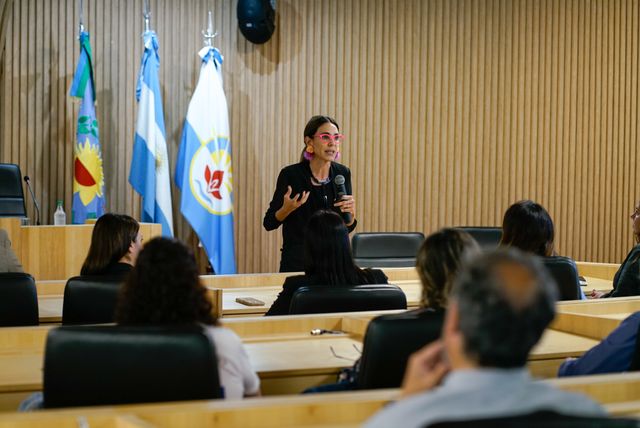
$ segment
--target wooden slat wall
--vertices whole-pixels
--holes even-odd
[[[241,272],[275,271],[279,258],[280,232],[266,233],[260,225],[280,168],[297,160],[302,148],[302,131],[308,117],[319,112],[336,116],[348,138],[341,160],[353,170],[360,231],[431,231],[446,225],[499,225],[504,211],[515,199],[531,198],[545,205],[555,219],[559,252],[586,261],[620,262],[632,244],[629,215],[639,194],[637,188],[639,96],[640,0],[278,0],[278,29],[272,40],[261,47],[248,43],[237,30],[235,0],[151,0],[152,26],[159,35],[167,140],[173,166],[185,114],[199,72],[198,51],[207,8],[214,9],[215,43],[225,55],[224,72],[232,131],[238,264]],[[9,10],[0,74],[0,160],[19,163],[24,173],[32,176],[45,219],[51,221],[56,198],[62,197],[69,212],[72,186],[72,147],[77,109],[67,95],[77,57],[77,2],[70,0],[1,0]],[[141,52],[141,0],[85,0],[85,21],[95,53],[99,118],[109,209],[139,216],[139,199],[127,183],[136,111],[134,93]],[[193,242],[193,234],[178,212],[178,192],[173,194],[177,236]]]

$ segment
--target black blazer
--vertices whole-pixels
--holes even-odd
[[[349,168],[336,162],[331,163],[329,175],[330,180],[326,185],[314,186],[311,182],[312,175],[308,160],[285,167],[281,170],[277,181],[275,192],[263,219],[263,226],[268,231],[274,230],[282,224],[283,228],[283,241],[280,272],[295,272],[304,270],[304,231],[309,219],[314,212],[323,209],[331,209],[340,214],[340,210],[332,205],[337,201],[334,177],[341,174],[345,179],[345,187],[348,194],[352,194],[351,175]],[[310,191],[308,199],[304,204],[287,216],[283,222],[276,220],[275,213],[282,207],[283,199],[289,185],[292,189],[292,197],[305,191]],[[350,232],[356,228],[356,221],[348,228]]]
[[[640,295],[640,245],[636,245],[630,252],[614,276],[613,285],[613,291],[606,297],[614,297],[633,296]]]
[[[316,280],[305,275],[288,276],[283,285],[283,289],[279,294],[277,298],[264,316],[279,315],[288,315],[290,305],[293,295],[299,288],[307,286],[326,286],[326,284],[321,284]],[[368,284],[388,284],[388,279],[384,272],[378,269],[363,269],[369,281],[358,284],[351,284],[345,286]]]

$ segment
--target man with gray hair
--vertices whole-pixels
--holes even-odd
[[[470,260],[455,279],[449,301],[441,340],[430,344],[411,356],[406,371],[402,389],[403,399],[387,407],[367,422],[367,427],[414,426],[423,427],[436,422],[465,420],[520,415],[542,410],[577,416],[603,416],[605,413],[601,406],[584,396],[559,390],[548,384],[534,381],[529,375],[526,367],[527,357],[555,315],[556,285],[538,259],[514,249],[501,249],[493,252],[481,254]]]

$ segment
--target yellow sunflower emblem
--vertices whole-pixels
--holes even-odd
[[[74,149],[74,172],[73,193],[78,192],[82,203],[86,206],[97,196],[101,197],[103,193],[104,183],[104,179],[101,154],[98,146],[92,146],[87,138],[84,144],[78,142]]]

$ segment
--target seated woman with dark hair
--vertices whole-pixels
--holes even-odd
[[[514,247],[528,253],[534,254],[541,257],[548,257],[557,256],[554,247],[554,238],[555,234],[553,221],[546,209],[536,202],[529,200],[521,200],[511,205],[505,213],[503,218],[501,246],[505,246]],[[585,301],[586,297],[580,287],[579,294],[579,298]]]
[[[523,200],[515,203],[510,206],[505,213],[503,218],[501,246],[513,246],[523,251],[543,257],[548,257],[554,255],[554,224],[549,214],[546,209],[536,202],[529,200]]]
[[[422,297],[419,309],[393,314],[380,316],[371,321],[377,321],[389,322],[395,320],[408,320],[417,323],[421,326],[427,323],[439,331],[443,322],[445,310],[452,283],[460,269],[465,258],[481,251],[476,241],[466,232],[458,229],[444,228],[428,236],[421,246],[416,257],[416,267],[422,286]],[[361,359],[351,368],[343,370],[338,383],[307,389],[306,393],[352,390],[357,388]],[[423,334],[432,329],[424,329]],[[368,357],[363,353],[363,359]],[[368,341],[365,336],[364,342]]]
[[[352,254],[348,230],[342,218],[335,212],[328,210],[319,210],[311,216],[305,230],[305,251],[304,258],[305,274],[286,278],[283,288],[266,315],[287,315],[293,294],[300,288],[306,286],[343,286],[369,284],[387,284],[388,279],[382,271],[377,269],[361,269],[355,265]]]
[[[106,213],[96,221],[92,234],[91,242],[87,256],[81,268],[80,275],[103,276],[124,276],[129,273],[136,261],[137,256],[142,246],[143,239],[138,222],[128,215]]]
[[[163,238],[154,238],[144,248],[140,253],[136,265],[129,275],[121,291],[116,312],[116,323],[124,325],[149,324],[174,324],[199,323],[209,326],[207,332],[215,345],[220,379],[225,398],[239,398],[260,395],[259,379],[252,368],[247,354],[239,338],[233,331],[219,326],[212,312],[212,304],[207,295],[206,289],[201,283],[195,259],[191,251],[178,240]]]

